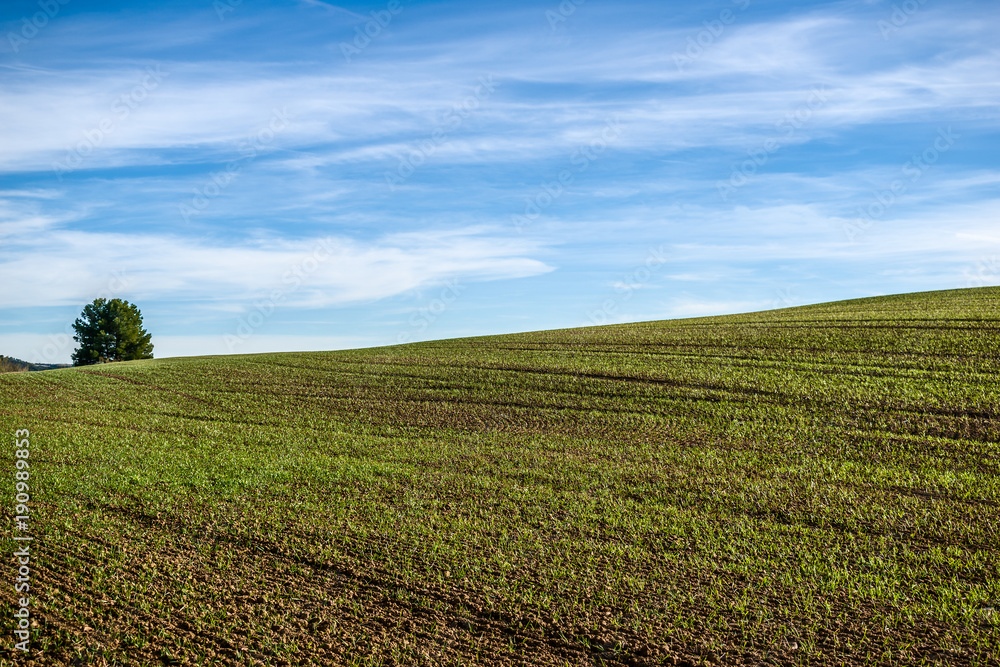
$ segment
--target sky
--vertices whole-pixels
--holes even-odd
[[[236,0],[160,1],[17,0],[0,4],[0,353],[38,363],[68,363],[75,345],[70,324],[93,298],[122,298],[139,305],[158,357],[353,348],[444,338],[755,311],[875,295],[1000,284],[1000,3],[938,0],[811,2],[728,0],[701,2],[594,0],[475,2],[404,0],[353,2]]]

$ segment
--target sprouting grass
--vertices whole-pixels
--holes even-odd
[[[343,664],[347,665],[606,664],[1000,664],[1000,288],[876,298],[753,314],[453,340],[365,350],[157,360],[0,377],[0,426],[9,443],[18,428],[31,429],[33,654],[37,664]],[[13,516],[14,453],[8,446],[0,458],[5,514]],[[4,612],[0,635],[12,638],[13,616]],[[14,607],[12,567],[3,603]],[[15,544],[7,530],[0,547],[11,554]],[[14,660],[9,638],[0,657]]]

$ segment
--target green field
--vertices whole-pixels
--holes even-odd
[[[14,650],[15,564],[6,558],[1,661],[32,664],[496,665],[745,664],[1000,665],[1000,287],[866,299],[742,315],[450,340],[364,350],[155,360],[0,376],[0,426],[6,443],[0,463],[6,527],[0,549],[14,553],[14,431],[30,429],[31,640],[27,657]]]

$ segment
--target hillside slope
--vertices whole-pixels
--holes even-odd
[[[364,350],[153,360],[0,377],[0,429],[30,429],[32,573],[33,654],[38,664],[312,664],[417,665],[519,664],[1000,664],[1000,287],[875,298],[751,314],[452,340]],[[15,494],[13,475],[3,474],[5,498]],[[13,618],[4,613],[0,633],[11,638]],[[14,452],[6,448],[2,465],[13,474]],[[4,586],[4,604],[14,607],[12,586]],[[0,547],[12,554],[15,542],[4,534]]]

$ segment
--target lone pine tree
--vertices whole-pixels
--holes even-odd
[[[100,298],[85,307],[80,318],[75,320],[73,327],[76,332],[74,339],[81,345],[72,355],[74,365],[79,366],[106,362],[153,358],[153,347],[150,334],[146,332],[142,325],[142,314],[136,306],[120,299],[109,300]]]

